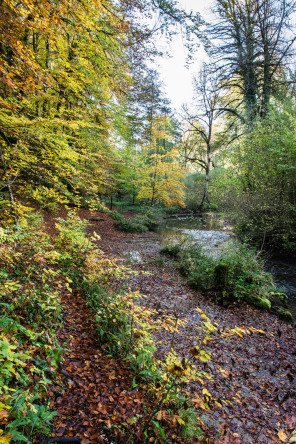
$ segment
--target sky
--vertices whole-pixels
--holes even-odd
[[[193,77],[197,75],[201,66],[202,62],[206,60],[206,55],[201,45],[196,51],[193,62],[186,68],[186,49],[181,34],[175,36],[170,44],[166,42],[162,42],[161,47],[167,50],[172,55],[168,58],[164,57],[156,59],[156,69],[160,72],[160,77],[164,85],[166,96],[171,102],[172,106],[177,112],[178,115],[181,111],[183,103],[190,103],[192,100],[193,92],[192,83]],[[214,0],[179,0],[179,4],[188,12],[191,10],[195,12],[200,12],[204,18],[208,18],[210,14],[210,7]]]

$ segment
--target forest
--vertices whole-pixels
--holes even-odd
[[[285,260],[295,264],[296,252],[296,0],[214,0],[210,21],[199,13],[187,10],[174,0],[2,0],[0,8],[0,443],[142,443],[275,444],[296,442],[295,369],[296,340],[292,297],[268,270],[267,262]],[[202,47],[207,60],[194,75],[192,103],[183,105],[181,114],[175,114],[156,67],[156,58],[167,56],[160,42],[171,42],[180,33],[186,48],[188,66]],[[171,218],[189,217],[203,222],[217,218],[220,232],[229,230],[236,240],[216,256],[207,254],[206,249],[189,236],[163,245],[159,227]]]

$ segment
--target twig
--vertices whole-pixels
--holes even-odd
[[[51,438],[41,441],[41,444],[46,444],[51,443],[55,444],[56,443],[65,443],[74,444],[78,443],[80,444],[82,440],[82,438],[74,437],[57,437],[55,438]]]
[[[258,256],[262,253],[265,241],[266,235],[266,227],[264,230],[264,234],[263,239],[260,250],[259,251],[256,255],[256,257],[260,257]]]

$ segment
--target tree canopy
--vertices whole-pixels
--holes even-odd
[[[188,14],[171,1],[126,2],[96,1],[71,2],[64,0],[55,2],[47,1],[34,3],[25,0],[17,4],[11,0],[2,2],[0,24],[1,33],[0,42],[1,87],[0,92],[1,207],[4,212],[17,219],[25,210],[18,197],[25,191],[26,198],[52,202],[78,201],[81,196],[94,196],[111,193],[116,183],[116,172],[122,156],[121,143],[139,146],[151,142],[153,121],[167,104],[160,91],[157,78],[146,66],[144,58],[153,57],[157,51],[151,37],[158,32],[174,32],[174,26],[179,23],[187,27],[188,35],[198,32],[199,16]]]

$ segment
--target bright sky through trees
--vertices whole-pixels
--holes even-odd
[[[183,103],[190,103],[193,94],[192,81],[193,77],[197,74],[203,61],[206,60],[206,54],[201,44],[197,50],[192,61],[187,68],[185,66],[187,53],[181,33],[174,37],[170,43],[163,41],[162,48],[165,49],[170,55],[170,57],[162,57],[157,60],[157,69],[159,70],[161,78],[164,83],[166,94],[171,101],[173,107],[179,112]],[[207,19],[210,15],[210,10],[213,0],[179,0],[179,4],[189,12],[191,10],[199,12],[202,14],[203,18]]]

